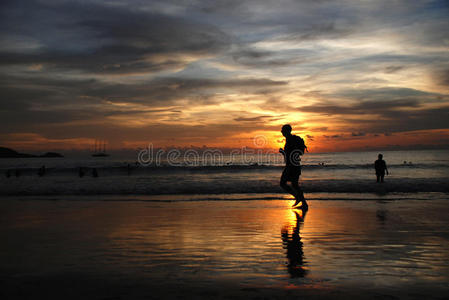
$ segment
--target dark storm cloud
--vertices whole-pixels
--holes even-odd
[[[84,99],[85,93],[83,92],[102,84],[95,79],[72,79],[25,75],[20,76],[10,75],[0,75],[0,111],[11,113],[18,113],[24,110],[28,110],[32,107],[44,107],[50,105],[77,105],[91,103],[93,99]]]
[[[389,112],[393,109],[402,108],[415,108],[419,106],[419,102],[417,100],[413,100],[403,99],[404,100],[389,101],[385,101],[381,102],[377,101],[370,101],[347,105],[328,104],[326,103],[317,104],[299,107],[298,110],[302,112],[306,112],[317,113],[327,115],[341,115],[364,114],[383,114]]]
[[[404,111],[391,111],[384,114],[384,119],[381,119],[374,122],[368,122],[366,127],[362,121],[361,125],[371,132],[382,133],[386,132],[391,133],[421,130],[444,129],[449,129],[449,106],[444,106],[444,107],[433,109],[428,109]]]
[[[315,127],[310,129],[313,131],[319,131],[317,132],[324,131],[328,131],[328,127]]]
[[[106,99],[112,101],[144,104],[149,106],[156,105],[168,106],[174,104],[181,98],[191,100],[191,104],[195,106],[196,95],[213,96],[217,90],[223,89],[240,91],[250,93],[266,93],[270,89],[278,89],[289,84],[285,81],[277,81],[264,78],[229,79],[185,78],[158,78],[140,83],[111,83],[94,79],[72,79],[37,76],[0,76],[1,81],[0,86],[2,93],[1,101],[3,110],[8,107],[17,108],[21,105],[29,106],[33,104],[49,105],[75,103],[79,104],[92,103],[99,103]]]
[[[279,120],[280,118],[275,116],[265,115],[260,115],[262,116],[249,117],[245,117],[239,116],[241,117],[234,118],[234,121],[241,122],[256,122],[261,123],[266,122]]]
[[[378,70],[388,74],[395,74],[403,72],[414,72],[410,70],[419,66],[431,74],[440,74],[442,66],[446,65],[448,60],[447,53],[441,52],[435,52],[431,55],[415,54],[392,54],[388,53],[376,54],[367,54],[360,52],[350,56],[345,59],[334,61],[330,63],[326,62],[326,67],[332,67],[335,73],[341,74],[344,73],[351,74],[351,72],[355,72],[359,74],[362,72],[367,75],[373,72],[373,70]],[[339,82],[344,83],[352,83],[360,78],[355,78],[351,76],[339,78]],[[373,77],[368,80],[382,80],[382,78],[377,78]],[[388,90],[393,92],[393,89]]]
[[[301,108],[301,111],[312,112],[329,115],[343,115],[351,118],[351,125],[345,129],[350,131],[352,127],[363,131],[357,132],[353,132],[351,136],[361,136],[367,133],[402,132],[420,130],[443,129],[449,129],[449,106],[445,106],[438,108],[420,108],[415,101],[395,101],[387,103],[370,102],[352,106],[324,105],[311,106],[305,109]],[[365,115],[377,118],[356,118],[361,115]]]
[[[284,66],[292,63],[291,59],[286,58],[282,58],[276,57],[275,52],[264,51],[244,49],[242,50],[233,52],[232,56],[234,61],[238,63],[246,66],[259,67],[269,67]]]
[[[168,115],[178,115],[182,113],[182,111],[180,110],[173,110],[173,108],[167,108],[165,109],[142,109],[122,110],[118,109],[111,111],[107,111],[103,114],[106,116],[130,115],[139,115],[153,113],[158,115],[159,117],[161,114]]]
[[[324,138],[329,139],[338,139],[343,138],[343,135],[336,134],[338,135],[330,135],[332,136],[327,135],[323,135]]]
[[[438,84],[449,87],[449,69],[445,69],[447,70],[440,70],[436,71],[434,76],[435,78],[435,80]]]
[[[233,13],[238,12],[237,9],[242,9],[243,5],[244,2],[240,0],[217,0],[213,1],[203,1],[198,2],[199,9],[207,13],[217,14],[220,13]]]
[[[75,121],[86,121],[96,119],[103,116],[102,109],[98,106],[92,106],[93,103],[98,105],[101,101],[92,101],[95,99],[86,99],[82,97],[82,90],[86,90],[96,84],[96,80],[76,80],[52,79],[41,77],[28,77],[0,76],[0,119],[2,123],[0,127],[0,132],[19,132],[32,130],[43,124],[51,124],[55,125]]]
[[[214,26],[158,14],[145,13],[122,7],[74,2],[56,2],[49,4],[36,1],[27,1],[26,4],[15,2],[5,6],[1,16],[6,30],[2,31],[2,39],[7,41],[9,36],[14,36],[35,41],[38,46],[32,51],[21,51],[10,45],[13,49],[0,51],[0,60],[1,64],[43,64],[45,68],[55,69],[75,69],[97,73],[120,73],[153,72],[182,66],[186,63],[176,54],[201,55],[215,53],[229,47],[229,37]]]
[[[252,93],[258,93],[260,88],[264,94],[270,88],[277,89],[288,84],[284,81],[276,81],[262,78],[236,79],[226,79],[160,78],[137,84],[114,84],[92,79],[71,79],[36,76],[29,75],[20,77],[10,76],[0,76],[0,118],[3,124],[0,131],[4,133],[19,131],[35,131],[40,126],[48,124],[56,125],[76,121],[82,121],[97,122],[111,116],[153,115],[157,119],[164,115],[178,118],[182,111],[173,109],[178,105],[185,105],[186,100],[191,106],[214,104],[213,96],[217,90],[224,89]],[[124,109],[120,106],[111,105],[111,103],[136,103],[144,106],[137,109]],[[155,106],[160,108],[154,110]]]
[[[266,93],[269,88],[277,89],[288,84],[286,81],[277,81],[266,79],[224,79],[220,80],[196,78],[162,78],[140,84],[119,84],[103,85],[97,88],[93,88],[86,91],[88,95],[97,97],[106,98],[111,101],[119,101],[134,102],[148,105],[176,103],[180,99],[189,99],[190,105],[206,104],[210,104],[214,103],[213,97],[216,91],[221,89],[230,90],[238,90],[244,93]]]
[[[449,107],[441,103],[447,103],[447,96],[435,93],[431,93],[410,89],[406,89],[382,88],[384,89],[364,90],[348,90],[335,93],[335,96],[340,97],[342,104],[338,104],[334,101],[321,101],[315,104],[298,107],[298,111],[323,115],[332,116],[337,119],[350,119],[352,128],[357,128],[361,131],[352,132],[352,136],[362,136],[367,133],[378,133],[423,130],[449,128]],[[439,105],[439,108],[429,108],[428,104],[432,104]],[[354,130],[347,128],[348,131]],[[363,118],[359,116],[368,116]]]
[[[396,104],[400,103],[406,99],[409,101],[415,100],[421,102],[441,102],[442,98],[445,98],[445,100],[449,100],[448,96],[443,94],[427,92],[409,88],[378,88],[376,89],[347,89],[336,92],[332,96],[351,100],[364,101],[384,101],[397,100]]]
[[[256,122],[263,121],[265,119],[270,118],[270,116],[259,116],[255,117],[242,117],[234,118],[235,121],[240,122]]]
[[[294,25],[290,25],[288,29],[289,34],[282,38],[282,40],[297,40],[301,41],[314,40],[323,38],[330,39],[334,39],[344,37],[354,32],[357,27],[356,21],[352,21],[352,24],[336,25],[336,22],[331,21],[327,20],[321,20],[317,19],[319,20],[314,20],[308,23],[303,23],[303,26]]]
[[[287,117],[291,111],[308,112],[316,127],[326,126],[330,119],[346,129],[345,137],[413,130],[448,128],[448,96],[442,88],[449,86],[447,46],[449,21],[447,1],[368,1],[252,0],[248,1],[228,0],[206,1],[165,0],[91,1],[27,0],[18,1],[2,0],[0,4],[0,133],[35,132],[51,138],[104,136],[111,139],[133,140],[160,137],[181,138],[185,136],[198,139],[216,137],[217,133],[227,136],[253,130],[270,129],[267,124],[277,119],[267,117],[272,111]],[[232,101],[242,95],[260,98],[261,115],[239,115],[227,110],[211,113],[209,104]],[[131,122],[134,115],[144,121],[146,117],[154,123],[163,119],[174,123],[137,128],[126,127],[127,116]],[[210,118],[222,113],[228,115],[232,124],[216,124]],[[440,94],[413,89],[422,76],[422,88]],[[305,102],[292,104],[296,93]],[[409,87],[373,89],[382,85]],[[432,78],[438,87],[427,84],[427,77]],[[209,125],[200,125],[199,114]],[[342,136],[329,134],[328,138],[338,138]],[[311,99],[321,101],[312,105]],[[306,92],[319,89],[319,93]],[[327,127],[315,129],[325,131]]]
[[[396,73],[406,68],[403,66],[389,66],[385,68],[385,73],[392,74],[392,73]]]
[[[364,136],[367,134],[363,132],[353,132],[352,131],[351,136],[355,137],[359,137]]]
[[[213,123],[205,125],[183,124],[173,124],[161,123],[136,128],[126,127],[115,124],[111,124],[95,126],[88,124],[62,124],[56,127],[46,124],[38,124],[35,132],[48,139],[81,138],[85,137],[90,138],[96,138],[99,136],[107,140],[132,141],[141,141],[150,142],[155,141],[159,142],[172,143],[201,142],[207,143],[217,141],[235,142],[235,139],[226,140],[234,135],[243,132],[250,132],[258,130],[279,130],[279,128],[268,125],[264,126],[260,124],[244,123],[231,123],[227,124]],[[216,133],[220,133],[218,137]]]

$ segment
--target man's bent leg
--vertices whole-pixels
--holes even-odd
[[[299,177],[298,180],[292,181],[292,188],[295,190],[296,194],[295,198],[296,200],[293,206],[295,206],[302,202],[302,208],[307,208],[308,206],[308,205],[304,197],[303,191],[302,190],[298,183]]]
[[[281,178],[280,186],[287,192],[292,195],[296,197],[296,192],[292,187],[287,184],[287,181],[283,181]]]
[[[287,182],[289,179],[289,171],[286,166],[283,172],[280,179],[280,186],[287,192],[296,197],[296,191],[292,189],[292,187],[287,184]]]

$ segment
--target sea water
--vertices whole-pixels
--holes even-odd
[[[0,159],[0,195],[40,195],[75,194],[100,195],[104,194],[131,195],[204,194],[229,194],[280,193],[279,180],[284,163],[281,154],[274,153],[226,154],[213,160],[199,159],[193,161],[180,154],[169,162],[166,158],[157,163],[144,164],[140,161],[137,154],[121,156],[115,155],[107,157],[73,157],[69,156],[62,158],[26,158]],[[378,152],[308,153],[302,156],[302,172],[300,182],[306,193],[405,193],[432,192],[449,193],[449,150],[423,150],[419,151],[382,151],[390,174],[385,179],[385,183],[377,185],[374,168],[374,162],[377,158]],[[43,177],[38,177],[38,169],[45,164],[46,172]],[[92,172],[95,167],[100,177],[94,179]],[[84,169],[85,175],[79,178],[79,167]],[[17,169],[20,176],[14,175]],[[6,176],[8,169],[10,177]]]

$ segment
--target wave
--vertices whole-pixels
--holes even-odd
[[[280,201],[278,200],[288,201],[293,200],[292,196],[283,193],[269,194],[252,193],[254,194],[191,194],[151,195],[64,195],[62,198],[61,195],[47,195],[35,196],[25,195],[26,198],[20,198],[23,196],[11,196],[24,200],[38,200],[57,201],[62,199],[72,201],[90,201],[115,202],[158,202],[167,203],[190,202],[228,201]],[[447,201],[449,196],[445,193],[431,192],[424,192],[422,193],[394,193],[386,194],[362,193],[310,193],[306,194],[307,200],[332,201],[381,201],[381,202],[406,200],[411,201],[442,200]]]
[[[248,164],[250,165],[202,165],[198,166],[180,165],[138,166],[113,166],[91,165],[82,165],[76,168],[72,167],[46,168],[46,175],[73,174],[77,174],[80,167],[87,171],[95,168],[104,175],[137,174],[153,173],[158,172],[164,173],[181,172],[242,172],[254,170],[280,170],[285,166],[279,165]],[[373,169],[373,164],[329,164],[325,165],[309,164],[303,164],[302,167],[305,170],[330,170],[368,170]],[[389,169],[408,170],[418,169],[421,170],[429,169],[433,170],[438,169],[449,171],[449,164],[433,164],[429,163],[425,164],[393,164],[388,166]],[[31,168],[4,168],[0,170],[4,174],[9,171],[12,177],[17,169],[21,175],[32,175],[38,173],[39,168]]]
[[[37,177],[25,176],[17,178],[1,179],[0,184],[0,195],[132,195],[215,194],[229,194],[282,193],[278,179],[260,179],[256,177],[247,176],[243,178],[235,177],[206,176],[200,177],[179,175],[181,176],[144,177],[130,176],[93,178],[89,177],[78,178],[74,177]],[[358,193],[363,194],[372,193],[377,194],[433,192],[449,193],[449,178],[389,178],[385,183],[379,184],[370,179],[337,179],[315,180],[302,180],[301,184],[305,193]]]

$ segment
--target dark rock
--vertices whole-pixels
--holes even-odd
[[[39,156],[41,157],[65,157],[62,154],[54,152],[48,152],[42,155]]]
[[[20,153],[16,151],[9,148],[4,147],[0,147],[0,158],[15,158],[32,157],[36,157],[35,155]]]

